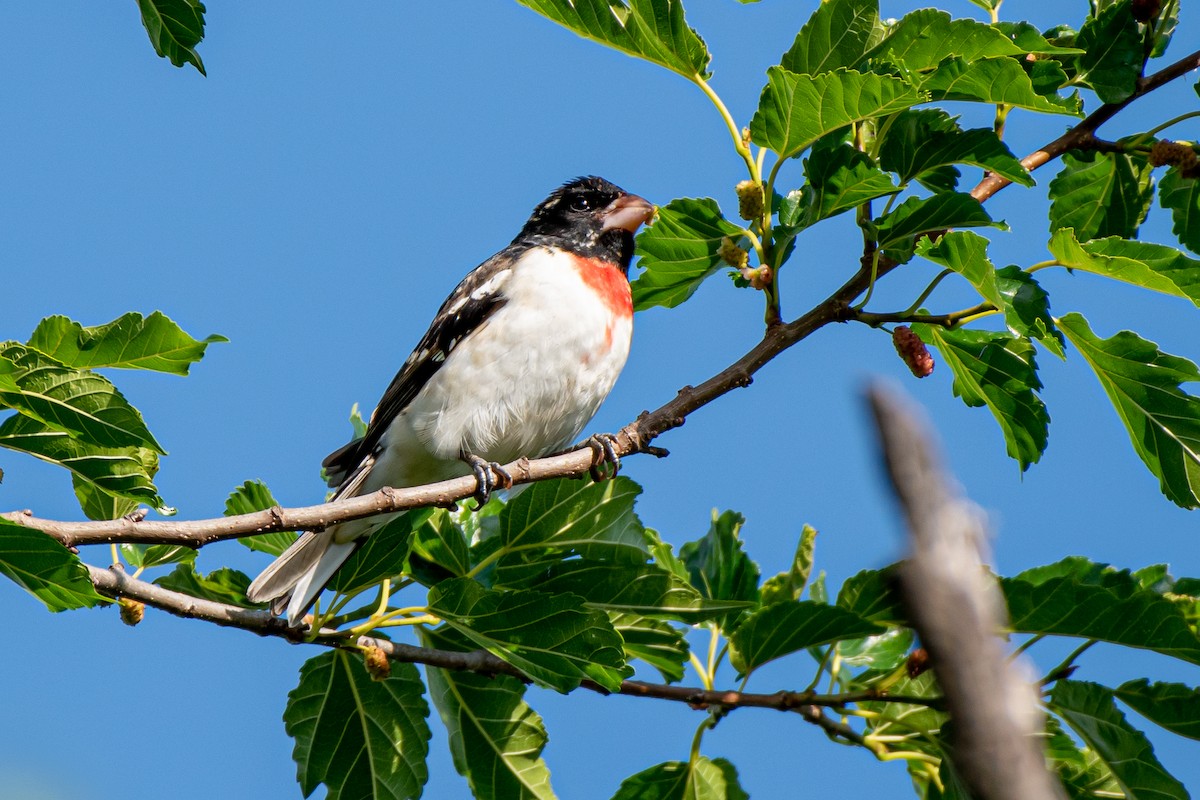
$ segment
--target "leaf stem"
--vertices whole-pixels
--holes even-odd
[[[1042,640],[1047,636],[1043,633],[1041,634],[1036,634],[1018,646],[1010,656],[1010,660],[1017,658],[1035,644]]]
[[[759,166],[743,138],[740,130],[726,106],[719,96],[706,81],[698,73],[690,78],[698,86],[715,106],[726,125],[733,140],[735,150],[744,161],[747,167],[751,179],[757,183],[761,183],[761,172]]]
[[[1079,658],[1083,653],[1099,642],[1095,639],[1088,639],[1082,644],[1070,653],[1062,662],[1048,672],[1041,682],[1043,686],[1065,677],[1068,672],[1074,665],[1075,660]]]
[[[936,276],[904,313],[916,313],[940,283],[940,282],[953,273],[953,270],[945,269]]]
[[[1185,113],[1177,116],[1147,131],[1144,135],[1149,137],[1154,136],[1166,129],[1180,122],[1193,118],[1200,117],[1200,110]]]

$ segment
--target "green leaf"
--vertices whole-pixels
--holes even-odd
[[[234,490],[225,501],[224,516],[236,516],[279,507],[279,503],[273,496],[266,484],[259,480],[248,480]],[[253,551],[263,552],[278,557],[296,540],[296,534],[289,531],[279,531],[271,533],[242,537],[236,541]]]
[[[1043,403],[1036,393],[1043,387],[1038,377],[1034,349],[1029,340],[995,332],[963,329],[948,330],[938,326],[922,324],[912,326],[921,339],[936,346],[954,375],[953,391],[970,407],[986,406],[999,423],[1005,438],[1007,454],[1019,462],[1022,472],[1039,460],[1047,445],[1049,416]]]
[[[1189,796],[1184,786],[1168,773],[1155,756],[1151,745],[1143,733],[1132,727],[1114,703],[1112,690],[1095,683],[1064,680],[1056,683],[1050,699],[1051,706],[1100,758],[1111,771],[1128,799],[1133,800],[1144,798],[1188,800]]]
[[[1124,683],[1115,690],[1115,696],[1147,719],[1175,734],[1200,741],[1200,690],[1180,683],[1150,683],[1146,678]]]
[[[1141,587],[1127,571],[1118,571],[1077,558],[1023,572],[1011,578],[1000,578],[1010,617],[1010,628],[1015,632],[1079,637],[1150,650],[1193,663],[1200,663],[1200,641],[1188,625],[1181,609],[1163,596]]]
[[[1171,40],[1178,23],[1178,17],[1180,6],[1180,0],[1165,0],[1156,16],[1157,20],[1152,34],[1154,43],[1150,55],[1153,58],[1161,57],[1165,52]]]
[[[1032,186],[1034,182],[1028,171],[991,129],[980,128],[963,131],[955,119],[940,109],[909,109],[896,115],[892,120],[880,148],[880,163],[883,168],[898,174],[902,182],[908,182],[936,168],[954,164],[968,164],[990,171],[1021,185]]]
[[[540,755],[548,739],[541,717],[522,700],[527,686],[509,675],[487,676],[469,672],[454,671],[428,667],[426,672],[430,696],[447,730],[450,749],[456,770],[468,780],[473,797],[483,800],[554,800],[549,771]],[[420,634],[423,646],[443,649],[468,650],[458,638],[441,631],[422,630]]]
[[[1191,259],[1174,247],[1113,237],[1080,243],[1071,229],[1055,230],[1048,246],[1051,253],[1057,261],[1067,267],[1100,275],[1159,292],[1187,299],[1200,307],[1200,260]]]
[[[582,598],[588,606],[606,611],[667,617],[693,623],[745,608],[748,603],[710,600],[705,598],[687,581],[653,564],[616,564],[585,559],[574,559],[549,565],[544,576],[528,587],[552,594],[574,594]]]
[[[283,717],[287,734],[296,740],[292,755],[297,764],[297,779],[306,798],[322,783],[328,788],[327,800],[419,798],[428,777],[426,761],[431,733],[426,720],[429,710],[420,676],[414,664],[392,662],[390,677],[377,681],[368,673],[360,657],[343,650],[333,650],[309,659],[301,668],[299,684],[289,694]]]
[[[837,656],[843,664],[890,672],[906,662],[914,640],[913,632],[907,628],[893,628],[883,633],[854,640],[841,640],[836,645]]]
[[[836,605],[824,605],[809,600],[771,605],[750,614],[730,636],[731,664],[743,675],[774,659],[807,648],[847,639],[856,639],[884,632],[884,628]]]
[[[174,563],[187,563],[194,564],[197,553],[195,549],[177,545],[150,545],[125,543],[120,545],[120,550],[122,555],[130,565],[136,568],[149,568]]]
[[[1162,207],[1171,211],[1173,222],[1173,231],[1183,245],[1194,252],[1200,253],[1200,177],[1184,177],[1179,168],[1172,168],[1164,175],[1159,184],[1159,201]]]
[[[725,236],[737,240],[742,234],[742,228],[724,219],[716,202],[708,198],[699,199],[681,198],[659,207],[655,221],[637,236],[638,267],[645,271],[630,284],[635,310],[643,310],[652,306],[675,307],[689,298],[704,280],[715,272],[722,264],[718,251]]]
[[[1080,30],[1076,42],[1084,52],[1078,57],[1076,66],[1080,81],[1094,89],[1102,103],[1119,103],[1129,98],[1137,88],[1137,81],[1140,76],[1144,55],[1143,37],[1131,10],[1131,0],[1119,0],[1087,19]]]
[[[843,68],[852,68],[858,65],[872,45],[880,26],[878,0],[829,0],[820,4],[802,28],[790,48],[782,57],[780,66],[793,73],[811,75]]]
[[[28,347],[37,350],[69,367],[80,369],[110,367],[158,371],[179,375],[187,375],[191,364],[200,361],[208,344],[228,341],[225,337],[213,335],[200,342],[187,334],[173,321],[157,310],[148,317],[132,312],[104,325],[84,328],[81,324],[63,316],[51,316],[41,321],[28,342]]]
[[[435,510],[425,523],[414,530],[409,558],[409,571],[419,580],[428,586],[450,577],[462,577],[468,574],[472,567],[468,538],[446,510]]]
[[[90,579],[87,567],[62,544],[42,532],[0,519],[0,572],[45,604],[49,610],[55,612],[70,609],[93,607],[104,602],[112,602],[97,593]]]
[[[799,600],[811,574],[817,530],[808,525],[804,525],[799,540],[789,571],[779,573],[763,582],[761,588],[761,604],[767,606],[779,602],[785,602]]]
[[[403,571],[409,552],[414,530],[422,526],[434,512],[427,509],[402,512],[395,515],[388,515],[387,521],[373,531],[335,574],[329,584],[329,588],[344,595],[352,596],[389,578],[397,576]]]
[[[0,446],[31,455],[45,461],[62,466],[71,471],[77,487],[82,483],[90,484],[97,490],[159,508],[164,505],[151,479],[158,470],[158,455],[147,448],[107,448],[88,445],[61,431],[55,430],[32,418],[17,413],[0,424]],[[99,499],[86,496],[80,498],[82,502],[90,503]],[[103,509],[93,505],[94,513],[102,513]]]
[[[949,101],[953,100],[1007,105],[1045,113],[1082,116],[1082,104],[1076,94],[1067,98],[1038,94],[1029,76],[1015,59],[1003,57],[969,62],[962,58],[952,58],[941,63],[921,84],[921,89],[928,92],[933,101]]]
[[[266,603],[251,603],[246,597],[246,591],[251,581],[249,577],[240,571],[229,568],[221,568],[202,576],[197,572],[193,563],[180,563],[171,573],[156,579],[153,583],[167,589],[194,597],[246,608],[266,608]]]
[[[1014,335],[1036,339],[1060,358],[1064,357],[1062,333],[1057,330],[1049,313],[1048,295],[1030,274],[1017,267],[1010,267],[997,271],[987,256],[988,240],[970,231],[955,231],[943,235],[935,243],[925,239],[918,244],[916,251],[921,257],[961,274],[979,293],[981,297],[1002,311],[1008,328]]]
[[[62,431],[85,443],[101,447],[144,447],[161,454],[165,452],[148,430],[140,414],[107,379],[93,372],[68,368],[41,353],[14,342],[0,344],[0,354],[15,367],[0,387],[0,403],[41,422],[52,429]],[[9,379],[16,387],[10,389]]]
[[[1160,351],[1155,344],[1129,331],[1122,331],[1105,341],[1096,337],[1082,316],[1073,312],[1059,320],[1059,327],[1091,366],[1130,435],[1135,450],[1152,473],[1160,479],[1160,488],[1169,499],[1186,509],[1200,507],[1200,399],[1181,390],[1181,383],[1200,381],[1200,372],[1192,362]]]
[[[736,512],[727,510],[719,515],[714,510],[709,531],[701,539],[684,544],[680,549],[679,558],[686,568],[691,582],[704,598],[716,601],[740,601],[755,603],[759,600],[758,581],[760,572],[758,567],[743,550],[738,532],[745,519]],[[735,627],[743,613],[732,612],[722,620],[722,628],[728,631]]]
[[[626,655],[629,659],[641,659],[659,671],[669,684],[683,679],[685,665],[688,660],[689,646],[681,631],[664,621],[634,614],[610,613],[610,620],[623,641]]]
[[[507,504],[499,516],[499,530],[496,538],[500,551],[496,572],[496,582],[508,585],[519,585],[539,574],[550,564],[574,556],[627,564],[645,563],[649,557],[643,528],[632,508],[641,488],[629,478],[621,477],[600,483],[562,479],[536,483]]]
[[[579,597],[571,595],[553,595],[535,591],[503,592],[489,591],[471,579],[457,578],[443,581],[429,591],[428,610],[476,644],[517,667],[535,681],[565,693],[577,687],[583,678],[590,678],[613,692],[632,671],[625,665],[621,640],[603,612],[586,608]]]
[[[115,520],[133,512],[140,506],[138,501],[110,493],[101,489],[95,484],[82,478],[75,473],[71,473],[72,485],[77,498],[84,513],[90,520]]]
[[[895,589],[897,567],[893,565],[879,570],[864,570],[847,579],[840,588],[836,602],[841,607],[865,619],[879,623],[905,624],[906,617]]]
[[[203,38],[205,5],[197,0],[138,0],[142,21],[155,51],[162,57],[168,58],[174,66],[181,67],[186,63],[191,63],[203,75],[207,75],[203,63],[195,48]]]
[[[749,800],[749,796],[740,785],[735,767],[725,759],[709,759],[703,756],[696,756],[689,762],[665,762],[642,771],[624,780],[612,800]]]
[[[1023,53],[1029,53],[1045,56],[1065,56],[1082,54],[1082,50],[1076,47],[1067,47],[1052,43],[1030,23],[1022,21],[1015,22],[1005,21],[1000,21],[992,24],[993,28],[997,29],[1013,42]],[[1044,60],[1040,59],[1032,63],[1037,63]]]
[[[1133,238],[1145,218],[1152,198],[1151,167],[1143,155],[1088,151],[1063,154],[1063,168],[1049,185],[1051,202],[1049,215],[1051,231],[1073,227],[1077,237],[1083,241],[1111,236]]]
[[[804,161],[804,169],[807,180],[802,188],[785,199],[780,211],[780,221],[784,226],[802,229],[879,197],[895,193],[899,190],[889,175],[878,169],[870,157],[848,144],[840,143],[830,148],[816,147]]]
[[[536,0],[517,0],[522,4],[579,35],[630,55],[658,64],[693,80],[707,79],[710,56],[705,44],[696,31],[686,24],[682,0]]]
[[[768,81],[749,127],[754,142],[775,152],[783,159],[797,156],[823,136],[855,122],[900,111],[928,99],[923,93],[904,80],[887,76],[842,70],[814,75],[796,74],[780,67],[771,67],[768,71]]]
[[[887,214],[874,220],[879,247],[899,261],[906,262],[911,258],[917,237],[951,228],[960,228],[989,226],[1007,229],[1006,222],[993,220],[979,201],[968,194],[955,192],[942,192],[927,198],[910,197]]]
[[[1027,52],[997,28],[969,19],[952,19],[948,12],[932,8],[922,8],[909,13],[893,26],[890,33],[869,55],[874,60],[902,65],[909,70],[919,72],[934,68],[947,57],[958,56],[968,63],[989,57],[1022,55]]]

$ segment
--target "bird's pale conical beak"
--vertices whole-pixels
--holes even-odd
[[[625,194],[618,198],[602,211],[602,230],[623,229],[634,234],[641,225],[650,221],[653,217],[656,211],[655,207],[647,201],[639,196],[631,194]]]

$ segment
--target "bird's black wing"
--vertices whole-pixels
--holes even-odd
[[[526,249],[511,246],[488,259],[464,278],[442,305],[427,331],[386,390],[371,418],[365,435],[331,453],[323,462],[330,486],[339,486],[338,496],[354,494],[345,488],[373,462],[383,434],[391,423],[413,400],[461,341],[484,324],[489,317],[505,303],[503,289],[515,262]]]

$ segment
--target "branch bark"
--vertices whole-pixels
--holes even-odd
[[[933,451],[931,429],[919,423],[898,398],[876,386],[868,394],[877,425],[887,472],[908,524],[912,556],[900,566],[900,595],[914,627],[928,650],[951,717],[952,760],[974,796],[984,800],[1066,800],[1061,787],[1046,769],[1045,756],[1036,744],[1042,716],[1035,686],[1023,679],[1008,661],[998,632],[1005,624],[1004,600],[981,560],[985,532],[982,512],[959,494],[941,468]]]
[[[326,629],[314,634],[306,629],[291,627],[282,619],[267,612],[189,596],[131,577],[118,567],[108,569],[87,565],[93,583],[101,594],[114,599],[132,599],[179,617],[202,620],[296,643],[355,650],[370,647],[379,649],[392,660],[458,671],[468,671],[491,675],[505,674],[529,683],[529,678],[514,666],[483,650],[465,652],[419,647],[379,638]],[[893,702],[940,707],[940,700],[896,695],[880,691],[863,691],[839,694],[822,694],[807,692],[752,693],[728,690],[706,690],[701,688],[625,680],[617,694],[633,697],[658,699],[684,703],[698,710],[713,708],[762,708],[796,712],[813,722],[821,707],[839,707],[864,701]],[[581,687],[603,694],[611,693],[591,680],[583,680]]]
[[[318,530],[339,522],[418,507],[445,506],[469,496],[475,491],[474,478],[464,477],[424,486],[401,489],[385,488],[372,494],[319,505],[288,509],[278,507],[250,514],[192,521],[124,519],[111,521],[71,522],[36,518],[30,511],[17,511],[0,514],[6,520],[42,531],[68,546],[110,543],[159,543],[198,547],[220,540],[285,530]],[[621,430],[614,445],[618,455],[625,456],[639,452],[666,455],[650,443],[661,434],[684,423],[688,415],[734,389],[750,385],[754,374],[769,361],[827,324],[857,319],[850,304],[866,290],[871,280],[870,258],[842,287],[794,321],[769,326],[762,340],[739,360],[697,386],[683,387],[675,398],[654,411],[645,413]],[[1200,51],[1196,51],[1154,74],[1141,79],[1133,95],[1122,102],[1103,105],[1069,131],[1021,160],[1031,172],[1070,149],[1086,145],[1098,127],[1136,100],[1200,66]],[[580,477],[594,465],[592,450],[587,448],[535,460],[521,459],[504,467],[518,484],[560,477]],[[970,193],[982,203],[1009,184],[1006,179],[988,174]],[[876,281],[900,265],[889,259],[880,259],[875,277]]]

